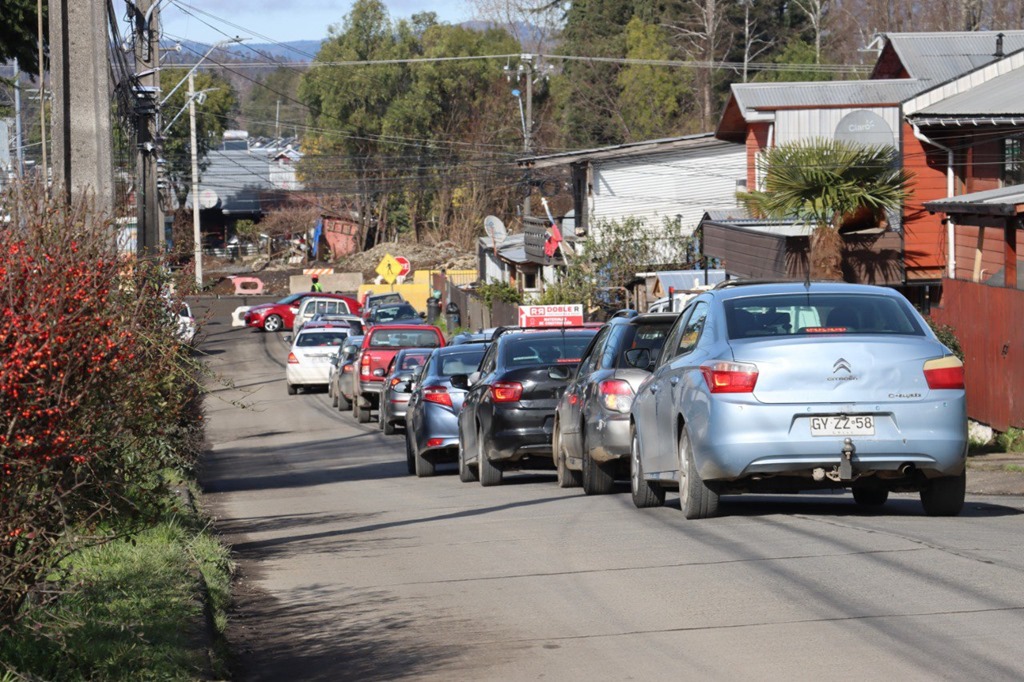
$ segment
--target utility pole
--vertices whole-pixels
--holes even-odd
[[[526,79],[525,88],[525,114],[523,122],[524,138],[523,151],[526,156],[532,155],[532,128],[533,124],[532,115],[533,82],[534,74],[534,54],[521,54],[520,70],[525,72]],[[523,218],[531,217],[531,204],[532,186],[528,186],[528,190],[523,205]]]
[[[197,288],[200,293],[203,287],[202,248],[200,216],[199,177],[195,97],[194,68],[188,75],[188,102],[190,121],[191,173],[192,214],[193,218],[194,254],[195,279]]]
[[[153,256],[162,252],[165,241],[162,213],[160,209],[157,184],[158,178],[157,158],[159,154],[158,127],[159,60],[159,0],[137,0],[134,5],[135,17],[135,51],[137,75],[136,110],[136,164],[137,252],[140,257]]]
[[[38,77],[40,102],[41,144],[41,168],[44,191],[48,184],[47,140],[46,127],[45,73],[44,52],[43,7],[43,0],[37,0],[37,29],[38,51]],[[54,36],[51,31],[51,38]],[[55,8],[51,7],[51,11]]]
[[[14,61],[14,96],[15,118],[15,141],[17,164],[17,174],[20,179],[24,174],[24,149],[22,125],[22,114],[20,84],[20,69],[17,58]]]
[[[66,201],[85,195],[92,195],[96,210],[109,215],[113,210],[113,179],[110,69],[107,36],[107,3],[102,0],[49,0],[49,14],[53,111],[54,184],[62,189]]]

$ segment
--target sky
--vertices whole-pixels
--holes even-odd
[[[238,36],[247,37],[251,43],[269,42],[260,35],[278,42],[298,40],[317,40],[327,37],[329,25],[339,24],[352,7],[352,0],[163,0],[160,6],[163,29],[167,39],[176,40],[186,39],[211,44],[228,37]],[[407,18],[420,11],[434,11],[441,22],[458,23],[471,19],[473,6],[466,0],[384,0],[393,19]]]

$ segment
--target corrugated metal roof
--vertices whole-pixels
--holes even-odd
[[[710,269],[706,271],[708,281],[704,283],[705,269],[695,270],[663,271],[657,272],[656,276],[660,283],[662,290],[667,291],[671,288],[677,291],[690,290],[706,284],[711,285],[718,284],[726,279],[726,271],[722,269]]]
[[[1018,68],[974,87],[967,91],[944,99],[919,111],[915,116],[956,116],[973,115],[986,117],[1001,116],[1024,115],[1024,68]]]
[[[949,32],[893,33],[885,34],[886,39],[899,58],[911,78],[928,82],[929,86],[944,82],[985,65],[995,60],[997,33],[1003,33],[1003,54],[1007,55],[1018,50],[1024,49],[1024,29],[1001,31]]]
[[[932,212],[943,212],[953,214],[995,215],[1008,216],[1017,215],[1018,207],[1024,205],[1024,185],[1012,185],[1006,187],[944,198],[924,203],[925,208]]]
[[[714,138],[714,134],[709,132],[683,136],[641,141],[597,148],[578,150],[528,157],[517,159],[517,164],[539,167],[571,163],[584,160],[592,160],[613,157],[617,158],[663,151],[681,147],[696,146],[707,144],[724,144]]]
[[[753,111],[805,106],[810,107],[879,104],[899,104],[931,85],[914,79],[883,79],[885,80],[841,81],[760,84],[756,83],[732,84],[732,93],[746,118]]]

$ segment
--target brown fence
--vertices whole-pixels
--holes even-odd
[[[943,279],[942,306],[933,307],[931,313],[933,319],[954,329],[964,351],[967,382],[968,415],[1003,432],[1010,427],[1024,428],[1024,394],[1015,392],[1024,384],[1024,305],[1024,291],[958,280]]]
[[[461,319],[460,326],[474,331],[491,327],[511,325],[518,324],[518,306],[500,301],[494,302],[492,306],[488,306],[483,300],[469,291],[452,285],[449,289],[450,300],[459,308]]]

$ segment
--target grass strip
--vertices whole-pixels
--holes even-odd
[[[135,536],[131,541],[119,541],[79,552],[67,561],[74,577],[63,595],[44,605],[29,603],[23,627],[0,643],[0,682],[8,680],[191,680],[227,677],[227,657],[223,637],[230,596],[231,564],[227,549],[217,540],[206,519],[193,509],[187,493],[159,524]]]

